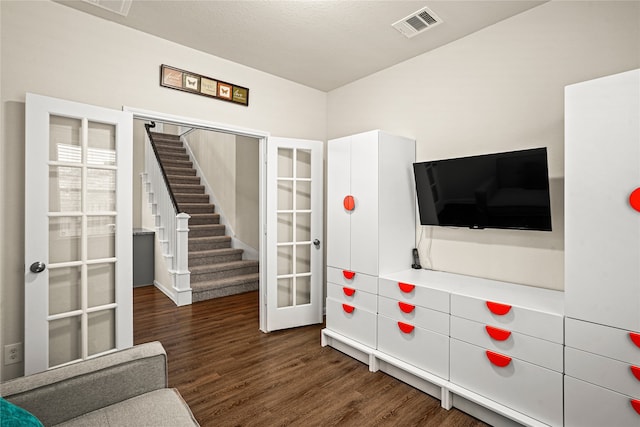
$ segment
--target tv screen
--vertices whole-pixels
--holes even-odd
[[[422,225],[433,225],[481,229],[486,228],[500,228],[551,231],[551,220],[547,152],[546,147],[525,150],[413,163],[420,220]]]

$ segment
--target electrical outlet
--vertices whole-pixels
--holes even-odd
[[[15,343],[11,344],[5,345],[4,350],[4,364],[7,365],[23,362],[23,352],[22,343]]]

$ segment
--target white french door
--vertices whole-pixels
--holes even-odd
[[[26,375],[131,346],[133,342],[132,287],[132,114],[28,93],[26,99],[25,190],[25,334],[24,357]]]
[[[323,255],[322,238],[323,234],[322,141],[316,141],[269,137],[267,143],[266,248],[267,253],[266,280],[267,332],[322,322],[323,294]]]

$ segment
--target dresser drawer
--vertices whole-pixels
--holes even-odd
[[[563,316],[556,314],[533,310],[509,304],[502,301],[490,301],[462,295],[453,294],[451,298],[451,314],[456,316],[507,329],[561,344],[564,344],[563,321]]]
[[[598,354],[632,364],[640,366],[640,334],[634,332],[578,320],[569,318],[565,319],[565,332],[566,336],[565,345],[571,347],[589,352]]]
[[[605,426],[626,427],[637,427],[640,423],[640,397],[634,398],[566,375],[564,380],[565,388],[564,398],[565,406],[565,427],[601,427]]]
[[[327,298],[326,303],[326,324],[327,328],[372,348],[376,348],[376,324],[376,313],[338,301],[331,298]]]
[[[591,383],[596,384],[629,396],[634,396],[640,399],[640,366],[631,364],[595,354],[586,352],[569,347],[565,347],[565,374]]]
[[[378,350],[445,379],[448,379],[449,371],[449,337],[444,335],[433,332],[408,323],[398,321],[378,314]]]
[[[443,291],[409,283],[400,282],[379,278],[379,294],[386,297],[446,313],[449,313],[450,301],[450,296],[448,292]]]
[[[377,295],[357,289],[328,282],[327,285],[327,297],[331,298],[337,301],[365,309],[372,312],[377,312]]]
[[[327,282],[329,282],[368,292],[376,295],[378,291],[378,277],[352,271],[339,269],[332,267],[327,267]]]
[[[451,315],[451,337],[491,350],[554,370],[563,373],[563,345],[505,329],[487,325]]]
[[[490,361],[486,349],[451,338],[451,350],[450,382],[468,389],[544,423],[554,426],[561,426],[563,421],[563,391],[562,374],[515,358],[506,358],[499,355],[490,355],[495,361]]]
[[[403,301],[399,301],[382,296],[378,296],[378,313],[395,320],[404,322],[448,336],[449,334],[449,314],[438,311],[411,304]]]

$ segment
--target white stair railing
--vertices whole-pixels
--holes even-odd
[[[156,150],[151,142],[150,129],[156,125],[145,125],[147,133],[145,140],[145,167],[142,176],[143,186],[148,195],[148,199],[154,219],[155,230],[172,283],[170,288],[156,280],[154,284],[174,301],[179,306],[192,304],[192,296],[190,284],[190,273],[188,269],[188,222],[190,217],[187,213],[179,212],[178,206],[168,187],[168,180],[159,161]]]

